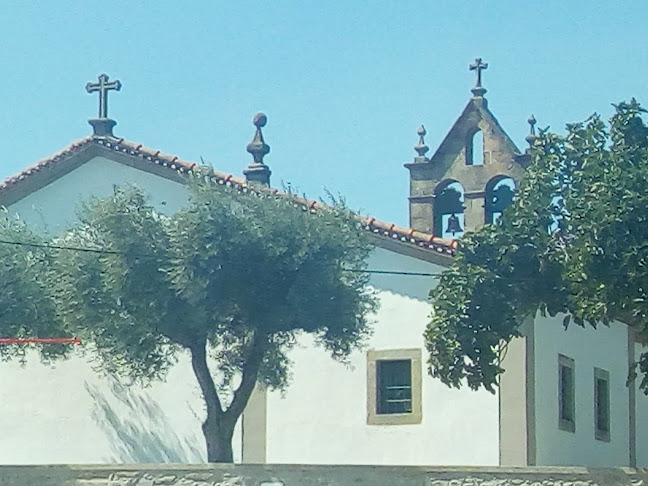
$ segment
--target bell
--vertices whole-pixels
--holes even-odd
[[[448,223],[446,231],[446,233],[450,233],[454,236],[455,233],[458,233],[463,231],[462,227],[461,226],[459,218],[458,218],[453,212],[448,219]]]

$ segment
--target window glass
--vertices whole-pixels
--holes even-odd
[[[412,393],[411,360],[386,360],[377,362],[377,414],[391,414],[412,413]]]
[[[601,369],[595,368],[594,375],[595,375],[594,386],[594,399],[595,435],[598,440],[609,440],[610,428],[610,407],[609,384],[609,375],[607,371]]]
[[[566,431],[575,432],[575,424],[576,420],[575,411],[575,373],[574,362],[572,359],[559,354],[559,373],[558,377],[559,393],[559,401],[558,405],[559,417],[559,428]]]

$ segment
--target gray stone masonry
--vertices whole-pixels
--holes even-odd
[[[481,96],[471,98],[464,110],[431,158],[415,157],[414,162],[405,165],[410,172],[410,227],[420,231],[434,234],[433,218],[434,214],[434,198],[437,187],[447,181],[455,181],[461,183],[464,189],[465,223],[465,231],[472,231],[482,226],[485,221],[485,190],[488,183],[499,176],[511,177],[518,185],[524,173],[524,168],[520,163],[520,152],[512,141],[504,131],[488,108],[487,100]],[[471,155],[473,135],[480,130],[483,135],[483,165],[468,165],[467,161],[482,158],[482,153]]]
[[[108,465],[86,466],[64,465],[42,466],[0,466],[0,485],[7,486],[222,486],[561,486],[648,486],[648,470],[619,468],[609,469],[539,467],[502,468],[494,467],[425,467],[276,465]]]

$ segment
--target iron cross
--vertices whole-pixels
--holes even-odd
[[[482,62],[482,58],[476,58],[474,63],[469,65],[469,70],[473,71],[474,69],[477,73],[477,78],[475,88],[482,88],[482,79],[481,74],[482,70],[486,70],[488,67],[488,63]]]
[[[107,118],[108,106],[108,91],[111,90],[120,91],[122,85],[119,80],[109,82],[109,76],[105,74],[100,74],[98,77],[98,83],[87,82],[86,89],[88,93],[99,92],[99,118]]]

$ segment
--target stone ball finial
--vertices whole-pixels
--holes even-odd
[[[253,123],[255,127],[260,128],[264,127],[267,123],[267,117],[264,113],[258,112],[253,118]]]
[[[537,121],[533,114],[528,118],[528,120],[527,121],[530,127],[530,129],[529,133],[525,139],[529,144],[529,145],[533,145],[533,142],[537,139],[536,135],[535,126],[537,122]]]
[[[426,153],[429,151],[429,147],[425,143],[424,138],[427,133],[423,125],[421,125],[417,131],[418,136],[419,134],[419,139],[418,144],[414,146],[415,151],[417,152],[418,156],[424,158]]]
[[[254,136],[252,140],[247,146],[247,150],[253,157],[253,161],[244,172],[246,179],[250,182],[260,183],[265,185],[269,185],[269,179],[271,172],[269,168],[264,163],[264,158],[270,151],[270,146],[266,144],[263,136],[262,129],[267,123],[267,116],[262,113],[257,113],[253,118],[253,123],[256,128]]]

